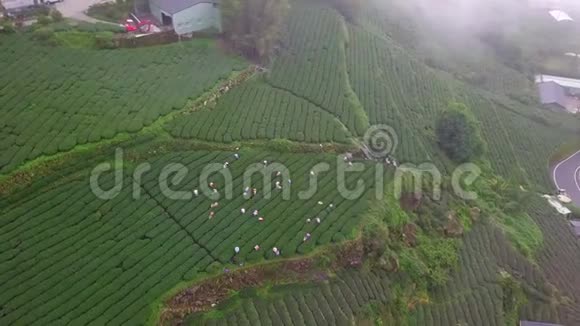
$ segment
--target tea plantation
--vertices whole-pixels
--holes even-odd
[[[244,59],[228,47],[226,35],[141,48],[100,50],[41,44],[23,30],[0,37],[0,325],[156,325],[167,321],[159,317],[174,313],[174,322],[195,325],[516,325],[520,318],[571,325],[580,325],[580,245],[566,221],[540,195],[555,191],[548,169],[551,157],[563,143],[580,138],[577,118],[546,110],[537,103],[529,76],[494,57],[488,45],[473,37],[465,45],[474,51],[473,56],[447,46],[453,37],[402,10],[408,1],[365,1],[358,10],[336,0],[291,0],[271,57],[258,64],[256,57]],[[474,182],[452,178],[456,164],[440,148],[436,128],[441,113],[456,103],[464,104],[466,116],[473,117],[474,134],[481,138],[483,152],[471,160],[482,172]],[[365,133],[374,125],[388,125],[396,133],[390,158],[368,155]],[[237,272],[246,276],[289,261],[302,268],[293,279],[246,279],[245,289],[232,286]],[[407,164],[431,163],[442,176],[420,179],[395,168]],[[192,298],[184,311],[171,306],[171,297],[191,295],[196,287],[214,282],[219,290]],[[95,190],[94,167],[113,162],[116,147],[124,149],[123,166],[113,166],[96,179],[101,189],[113,196],[107,200]],[[458,185],[477,194],[476,200],[459,196]]]

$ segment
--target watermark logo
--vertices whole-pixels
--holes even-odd
[[[168,162],[163,166],[152,167],[150,163],[146,162],[137,165],[131,175],[125,174],[124,154],[122,149],[116,149],[113,163],[101,163],[92,170],[89,183],[92,191],[97,198],[110,201],[122,192],[124,182],[132,183],[133,198],[137,200],[152,186],[157,186],[159,191],[154,191],[171,200],[192,200],[201,195],[213,201],[241,196],[247,199],[253,197],[259,190],[261,198],[270,199],[275,191],[278,197],[285,201],[294,199],[307,200],[319,195],[319,184],[322,180],[321,176],[330,176],[335,182],[336,189],[331,190],[347,200],[355,200],[361,198],[369,189],[373,188],[377,201],[384,198],[385,186],[392,185],[391,193],[399,200],[407,191],[421,197],[426,190],[432,199],[439,200],[442,194],[443,175],[434,163],[428,162],[417,164],[403,162],[399,164],[393,155],[399,144],[399,139],[393,127],[386,125],[376,125],[369,128],[364,137],[365,142],[361,151],[365,153],[366,159],[353,159],[352,155],[337,155],[335,164],[331,164],[327,161],[319,162],[312,165],[306,175],[292,175],[292,171],[281,162],[244,162],[244,170],[240,175],[242,180],[234,180],[230,166],[237,164],[240,157],[239,153],[233,153],[230,161],[218,162],[211,162],[197,169],[198,175],[192,177],[191,172],[187,166],[179,162]],[[480,176],[482,171],[476,164],[468,163],[458,166],[451,174],[451,188],[456,196],[465,200],[477,200],[477,194],[469,189]],[[307,182],[301,184],[302,189],[293,189],[292,178],[307,178]],[[394,180],[384,180],[388,169],[394,170]],[[364,173],[374,168],[374,178],[362,178]],[[257,176],[263,182],[257,189],[251,179]],[[217,176],[224,183],[219,186],[213,182]],[[298,191],[296,196],[292,196],[292,191]],[[234,184],[244,189],[235,189]],[[147,179],[147,187],[143,184]]]
[[[368,154],[376,159],[382,159],[390,155],[394,155],[398,145],[399,141],[397,134],[394,128],[388,125],[380,124],[371,126],[364,135],[364,142],[368,149]]]

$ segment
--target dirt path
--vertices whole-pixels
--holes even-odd
[[[212,309],[216,305],[228,299],[232,292],[241,290],[245,288],[254,288],[269,284],[303,283],[312,282],[321,282],[329,279],[329,274],[343,268],[356,268],[361,266],[363,258],[363,249],[361,241],[353,241],[336,248],[336,255],[328,267],[321,267],[317,257],[301,258],[296,258],[264,265],[258,265],[233,271],[225,270],[223,274],[208,279],[183,290],[165,302],[165,306],[160,313],[159,325],[182,325],[186,317],[191,314]]]
[[[112,23],[100,20],[88,16],[84,13],[89,7],[95,4],[109,2],[109,0],[65,0],[56,4],[55,5],[56,9],[60,11],[64,17],[94,23],[100,22],[112,24]]]

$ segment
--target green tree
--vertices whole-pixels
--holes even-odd
[[[290,7],[288,0],[223,0],[221,5],[223,32],[225,37],[233,47],[244,55],[253,58],[261,60],[267,59],[273,54],[276,43],[279,39],[286,16]]]
[[[470,113],[469,109],[464,104],[458,103],[451,103],[447,110],[443,112],[438,121],[436,127],[436,133],[439,146],[447,155],[452,160],[459,163],[463,163],[476,158],[482,154],[484,148],[475,119]]]

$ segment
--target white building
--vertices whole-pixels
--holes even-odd
[[[165,26],[172,26],[176,33],[180,35],[214,28],[221,31],[221,16],[219,8],[219,1],[215,0],[149,0],[149,8],[152,15]]]

